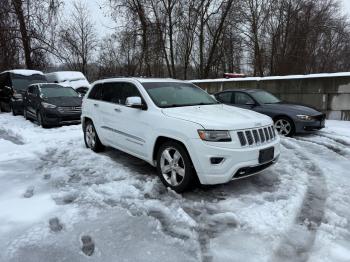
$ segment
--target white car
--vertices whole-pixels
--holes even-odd
[[[50,83],[58,83],[64,86],[68,86],[71,87],[81,94],[85,94],[88,90],[90,87],[90,85],[83,73],[76,71],[57,71],[59,72],[54,72],[45,74],[46,80]]]
[[[273,127],[273,123],[270,117],[248,110],[233,107],[221,104],[200,88],[188,82],[169,79],[123,78],[96,81],[83,100],[82,111],[82,119],[85,142],[86,146],[97,152],[108,146],[118,149],[144,160],[157,168],[160,179],[167,186],[178,192],[182,192],[198,181],[202,184],[218,184],[245,177],[258,173],[276,162],[280,154],[279,147],[280,139]]]

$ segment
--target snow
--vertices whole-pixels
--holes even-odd
[[[81,125],[66,126],[58,128],[43,129],[19,116],[15,117],[6,113],[0,115],[0,235],[0,261],[54,261],[236,261],[350,261],[350,160],[350,122],[326,121],[326,128],[316,133],[281,139],[281,157],[276,165],[259,175],[224,185],[199,188],[181,195],[165,188],[158,179],[154,168],[142,161],[116,150],[108,149],[103,153],[97,154],[85,148],[82,136]],[[82,239],[84,235],[92,238],[93,253],[89,257],[84,251]]]
[[[195,83],[205,83],[222,82],[243,81],[254,81],[275,80],[280,80],[301,79],[319,78],[334,77],[339,77],[350,76],[350,72],[340,72],[338,73],[326,73],[318,74],[298,75],[277,76],[263,77],[254,77],[234,78],[226,78],[210,79],[190,80],[190,82]]]
[[[20,69],[16,69],[12,70],[4,71],[7,72],[17,74],[25,76],[30,76],[36,74],[43,75],[43,72],[34,70]]]
[[[67,86],[73,87],[75,89],[81,87],[90,87],[90,85],[83,73],[76,71],[60,71],[56,72],[50,73],[45,74],[46,77],[48,82],[54,82],[56,81],[62,85]]]

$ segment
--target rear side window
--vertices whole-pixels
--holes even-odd
[[[113,83],[106,83],[103,85],[102,98],[103,101],[123,105],[125,105],[126,99],[128,97],[137,96],[141,97],[141,96],[137,88],[137,87],[130,83],[115,82]]]
[[[93,86],[92,89],[89,94],[88,98],[91,99],[97,100],[101,100],[101,98],[102,92],[101,94],[102,88],[102,84],[97,84]]]

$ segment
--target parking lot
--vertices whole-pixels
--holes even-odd
[[[199,188],[181,195],[166,189],[157,178],[154,168],[142,161],[113,149],[107,149],[103,154],[97,154],[85,148],[81,124],[57,128],[43,129],[19,116],[1,113],[0,121],[0,261],[59,261],[135,261],[141,257],[146,261],[344,261],[350,261],[350,122],[326,121],[326,128],[315,134],[281,139],[281,155],[278,163],[261,174],[224,185]]]

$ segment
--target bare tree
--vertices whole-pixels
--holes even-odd
[[[94,54],[98,44],[95,28],[90,18],[91,17],[86,5],[79,1],[73,2],[73,9],[70,16],[70,19],[62,25],[59,33],[58,46],[53,53],[59,60],[67,65],[71,70],[79,70],[88,76],[88,65],[92,62]]]

